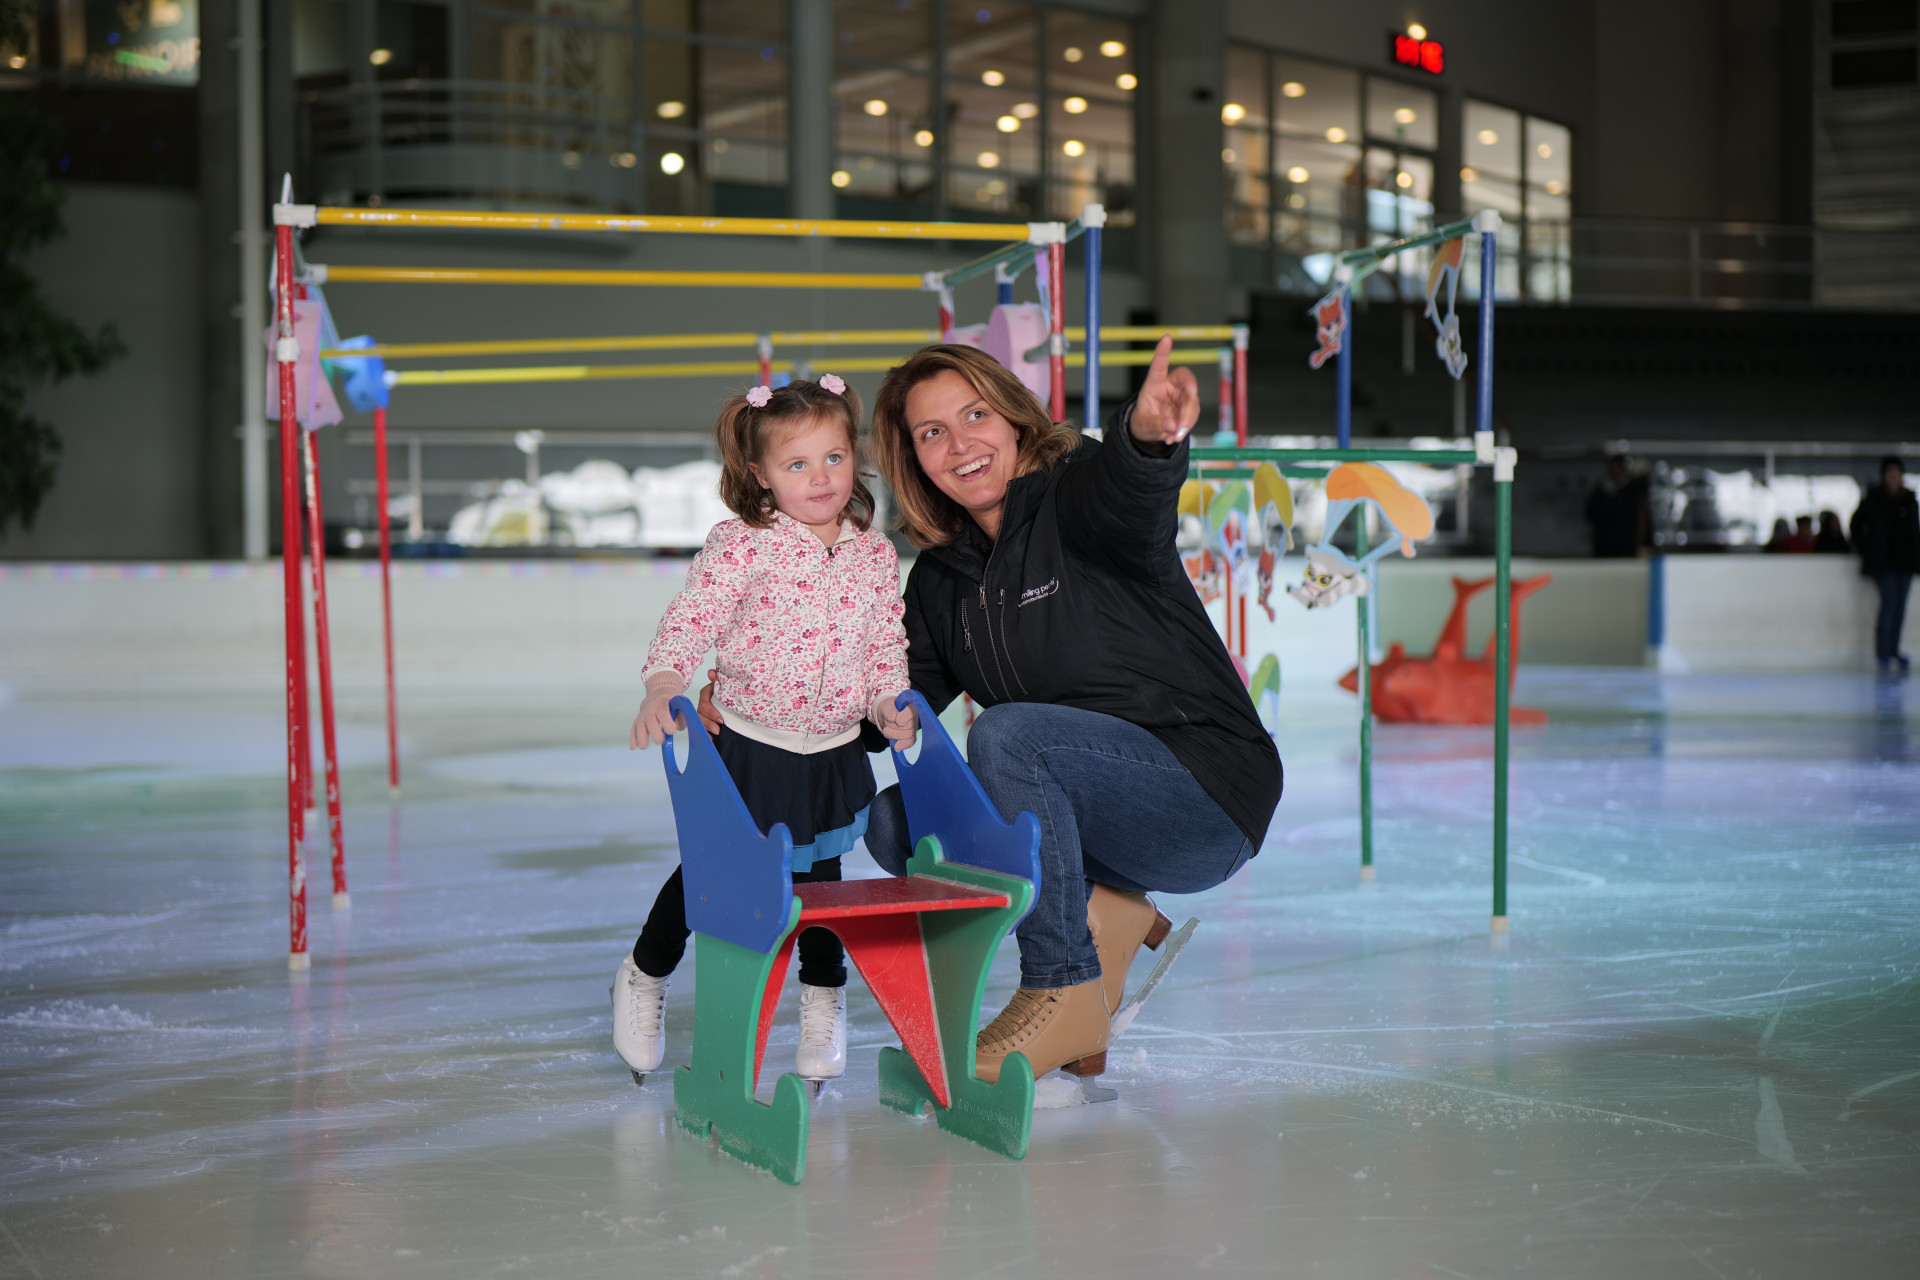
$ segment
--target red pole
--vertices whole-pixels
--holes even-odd
[[[306,642],[305,601],[303,594],[295,600],[300,619],[296,632],[300,677],[297,688],[299,707],[299,766],[302,806],[299,827],[300,838],[304,844],[307,815],[315,809],[315,793],[313,784],[310,691]],[[301,558],[300,575],[306,574],[306,540],[303,532],[296,540],[299,547],[297,553]],[[295,283],[293,298],[295,302],[306,300],[305,286]],[[304,514],[296,519],[304,520]]]
[[[390,792],[397,797],[400,787],[400,777],[397,744],[397,710],[395,694],[394,657],[391,598],[391,549],[389,505],[389,464],[387,440],[387,411],[385,407],[375,407],[373,420],[375,439],[379,545],[382,593],[384,655]]]
[[[1218,431],[1236,430],[1233,409],[1233,368],[1231,356],[1227,350],[1222,349],[1219,354]],[[1242,435],[1241,442],[1245,443]]]
[[[277,338],[275,354],[278,369],[281,434],[281,476],[283,527],[283,573],[286,674],[289,824],[288,831],[289,879],[290,969],[308,969],[305,880],[301,848],[304,807],[300,766],[301,704],[296,692],[305,684],[301,641],[304,622],[300,601],[300,542],[296,436],[300,433],[296,417],[295,365],[298,350],[293,318],[292,227],[276,220]]]
[[[1237,444],[1241,447],[1247,446],[1250,427],[1248,413],[1248,328],[1244,325],[1235,325],[1233,340],[1234,362],[1234,416]]]
[[[948,341],[953,327],[954,313],[952,294],[950,290],[942,287],[938,295],[938,319],[939,341],[943,343]]]
[[[770,386],[772,373],[771,367],[773,351],[771,336],[763,334],[758,336],[757,345],[759,368],[759,385]]]
[[[1048,247],[1051,316],[1050,363],[1050,413],[1055,422],[1064,421],[1066,416],[1065,370],[1064,243],[1056,242]],[[1098,325],[1098,318],[1093,318],[1089,323]]]
[[[325,579],[324,525],[319,484],[319,464],[312,431],[300,432],[304,460],[311,576],[314,610],[314,632],[318,670],[324,752],[325,784],[332,859],[332,903],[337,910],[350,906],[347,887],[330,652],[330,632]]]
[[[1247,623],[1248,615],[1246,598],[1244,594],[1239,599],[1239,622],[1238,627],[1239,655],[1243,660],[1248,656]]]

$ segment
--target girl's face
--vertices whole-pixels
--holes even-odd
[[[840,521],[856,481],[855,453],[844,422],[822,415],[777,425],[771,433],[765,454],[751,469],[756,479],[772,492],[775,508],[813,530],[829,547],[837,540]]]
[[[1018,462],[1019,441],[1014,427],[988,404],[968,379],[949,368],[913,386],[906,399],[906,416],[915,454],[920,467],[937,488],[971,514],[989,536],[997,536],[1001,508]]]

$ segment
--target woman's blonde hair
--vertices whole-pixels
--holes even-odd
[[[870,527],[875,508],[872,494],[859,478],[861,402],[851,386],[836,394],[815,382],[797,380],[772,391],[764,407],[753,407],[745,393],[734,394],[723,406],[715,426],[715,437],[723,468],[719,486],[721,500],[747,525],[762,528],[770,526],[775,508],[772,493],[753,473],[752,467],[763,460],[778,428],[818,416],[839,421],[845,426],[856,471],[854,485],[842,516],[864,532]]]
[[[918,463],[907,418],[907,401],[913,388],[945,371],[956,372],[966,379],[985,402],[1014,428],[1018,445],[1015,473],[1019,477],[1048,469],[1079,447],[1081,434],[1070,425],[1053,422],[1050,413],[1010,370],[976,348],[956,345],[925,346],[887,373],[875,401],[870,445],[876,465],[892,491],[899,510],[899,526],[917,549],[949,545],[963,530],[970,515],[932,483]]]

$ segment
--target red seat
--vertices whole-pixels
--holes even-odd
[[[764,1055],[773,1013],[798,934],[807,927],[828,928],[840,939],[942,1108],[952,1103],[920,920],[922,913],[1009,906],[1010,899],[1004,894],[923,876],[899,878],[798,884],[793,887],[802,904],[799,924],[783,941],[775,958],[762,1004],[755,1058],[756,1082]]]

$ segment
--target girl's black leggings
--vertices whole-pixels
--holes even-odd
[[[633,949],[633,959],[642,972],[658,979],[670,975],[682,960],[691,930],[687,927],[682,871],[677,866],[659,893]],[[844,987],[847,981],[844,950],[839,938],[826,928],[808,927],[801,932],[797,945],[800,981],[807,986]],[[810,870],[793,874],[794,883],[841,881],[840,858],[815,862]]]

